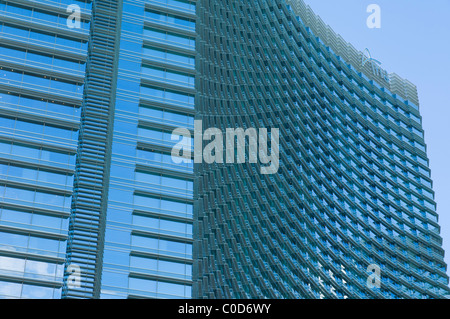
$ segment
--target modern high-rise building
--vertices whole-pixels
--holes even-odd
[[[337,35],[300,0],[0,0],[0,298],[442,298],[450,293],[421,120],[416,86],[383,70],[368,52],[359,52]],[[172,159],[173,129],[182,128],[194,132],[194,118],[202,121],[204,128],[280,129],[279,169],[275,174],[263,175],[260,164],[178,163]]]
[[[109,176],[108,198],[104,224],[105,229],[104,244],[98,276],[94,280],[101,292],[94,297],[109,298],[191,298],[192,262],[193,171],[193,163],[176,164],[172,161],[171,152],[175,142],[171,140],[171,132],[178,127],[193,130],[195,85],[195,3],[190,1],[165,0],[138,1],[137,0],[110,1],[119,4],[117,14],[120,32],[116,33],[117,55],[114,60],[118,68],[115,82],[112,86],[115,91],[114,112],[109,120],[113,127]]]
[[[91,26],[91,6],[90,2],[64,1],[0,1],[0,170],[0,296],[8,298],[61,298],[62,286],[72,199],[74,192],[74,180],[79,134],[81,108],[85,86],[85,78],[89,33]],[[79,4],[82,19],[78,29],[68,29],[66,22],[67,18],[66,7],[72,3]]]
[[[171,157],[172,146],[171,133],[176,127],[193,129],[195,62],[195,2],[182,0],[122,1],[24,1],[0,1],[0,199],[0,296],[5,297],[38,298],[191,298],[192,262],[193,163],[173,164]],[[75,26],[76,18],[70,14],[79,14],[80,26]]]
[[[215,127],[223,131],[227,128],[279,128],[279,171],[272,175],[260,175],[260,164],[203,164],[195,168],[193,297],[198,298],[441,298],[449,293],[444,256],[421,121],[416,86],[394,74],[388,74],[368,52],[360,53],[332,31],[300,0],[198,0],[197,5],[197,79],[196,114],[203,122],[203,129]]]

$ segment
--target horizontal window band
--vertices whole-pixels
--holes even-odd
[[[39,184],[38,183],[33,185],[33,184],[22,183],[8,180],[0,179],[0,186],[6,186],[20,189],[25,190],[42,192],[54,195],[59,195],[68,197],[72,195],[73,192],[69,190],[65,190],[60,188],[56,188],[46,187]]]
[[[13,0],[14,4],[18,4],[32,8],[36,8],[51,13],[55,13],[70,16],[67,12],[67,5],[63,4],[53,3],[56,5],[51,5],[50,3],[46,2],[47,3],[29,0]],[[80,12],[82,21],[83,20],[90,20],[91,18],[91,10],[86,10],[88,9],[81,8],[81,12]]]
[[[139,172],[154,174],[161,175],[166,177],[173,178],[182,179],[188,181],[192,181],[194,178],[194,173],[190,174],[177,171],[173,171],[168,169],[161,168],[157,168],[140,164],[136,164],[136,171],[141,171]]]
[[[49,288],[59,288],[62,286],[62,282],[58,281],[53,281],[41,280],[33,278],[21,277],[15,277],[11,276],[3,275],[0,274],[0,287],[2,282],[21,283],[25,284],[29,284],[35,286],[41,286]]]
[[[24,62],[24,64],[3,60],[0,61],[0,66],[6,68],[10,68],[16,71],[16,70],[27,73],[32,75],[36,75],[41,77],[44,75],[51,79],[51,78],[62,79],[68,82],[79,83],[85,83],[85,76],[79,76],[67,73],[72,70],[67,70],[65,74],[63,70],[59,71],[45,68],[52,65],[43,65],[42,67],[32,66]],[[80,73],[82,72],[76,71]]]
[[[151,152],[157,152],[162,153],[166,155],[171,155],[172,149],[171,147],[166,147],[161,145],[151,144],[139,141],[138,140],[137,147],[139,149],[140,149]]]
[[[178,203],[187,204],[193,204],[194,200],[189,198],[185,198],[173,196],[165,194],[161,194],[143,191],[141,190],[135,190],[134,195],[146,197],[150,197],[156,199],[161,199],[170,201],[174,201]]]
[[[139,279],[153,280],[154,281],[169,283],[187,285],[189,286],[193,284],[191,280],[185,280],[177,278],[162,276],[145,274],[133,271],[129,272],[129,277]]]
[[[141,100],[140,102],[140,106],[144,107],[155,108],[162,110],[173,111],[182,114],[186,114],[186,116],[194,116],[195,114],[195,109],[193,108],[189,108],[179,107],[175,105],[162,103],[146,101],[147,100]]]
[[[59,95],[54,94],[35,90],[21,87],[16,87],[0,83],[0,90],[6,92],[10,92],[16,94],[22,94],[28,96],[33,96],[37,98],[54,101],[62,103],[66,103],[72,105],[81,105],[81,97],[80,99],[67,96]]]
[[[142,237],[157,239],[159,239],[176,242],[178,243],[189,244],[193,244],[194,240],[191,238],[180,237],[157,233],[144,231],[132,230],[131,235]]]
[[[145,4],[145,9],[151,9],[162,12],[178,16],[184,17],[189,19],[196,20],[197,18],[195,11],[195,9],[194,12],[181,11],[184,10],[180,8],[180,10],[173,9],[163,4],[159,5],[158,4],[157,2],[148,2],[148,0]]]
[[[27,235],[35,237],[43,238],[48,239],[59,240],[64,241],[68,239],[67,235],[53,233],[40,231],[36,230],[21,228],[9,226],[0,225],[0,232],[14,234]]]
[[[185,36],[187,37],[191,37],[195,39],[197,35],[196,35],[195,31],[191,31],[163,24],[154,23],[148,20],[144,20],[144,27],[149,28],[157,29],[158,31],[169,32],[175,35]]]
[[[34,22],[13,17],[9,16],[4,16],[4,15],[0,17],[2,22],[11,25],[23,28],[29,28],[29,29],[41,31],[57,35],[61,35],[68,38],[72,40],[79,40],[88,42],[89,36],[89,32],[86,30],[83,31],[85,32],[75,31],[77,29],[73,29],[65,28],[61,27],[57,28],[49,22],[46,25],[46,21],[40,22]]]
[[[143,78],[141,78],[141,84],[157,88],[161,90],[168,90],[177,93],[184,94],[188,94],[195,95],[197,91],[193,88],[189,88],[175,85],[167,83],[164,82],[164,83],[147,79]]]
[[[149,39],[144,39],[144,46],[149,46],[161,49],[166,50],[172,51],[176,53],[179,53],[195,57],[197,52],[193,49],[187,49],[184,47],[177,47],[166,43],[162,43],[154,41],[152,41]]]
[[[166,63],[165,64],[164,60],[160,61],[156,61],[145,57],[142,59],[142,63],[144,66],[153,67],[163,68],[170,71],[174,71],[183,73],[187,75],[195,76],[196,75],[196,71],[194,67],[192,68],[186,68],[178,65]]]
[[[17,210],[29,213],[34,213],[51,216],[54,217],[69,218],[70,214],[70,213],[62,211],[50,210],[43,209],[34,207],[19,205],[8,203],[0,202],[0,207],[8,209]]]
[[[8,250],[2,250],[0,247],[0,256],[16,258],[44,262],[52,263],[57,264],[63,264],[67,261],[66,260],[65,258],[57,258],[55,257],[38,254],[24,253],[24,252]]]
[[[134,210],[132,215],[138,215],[142,216],[149,217],[161,218],[166,220],[184,223],[188,224],[192,224],[193,220],[189,218],[184,218],[182,217],[165,214],[148,211]]]
[[[0,158],[0,164],[11,164],[12,166],[16,166],[33,169],[38,169],[43,170],[47,172],[57,173],[61,174],[74,175],[74,171],[69,169],[65,169],[52,166],[46,165],[40,163],[36,164],[34,163],[32,164],[28,162],[12,159],[10,159]]]
[[[9,136],[1,135],[0,138],[0,142],[9,142],[20,145],[21,146],[37,148],[41,148],[46,150],[49,151],[61,152],[66,153],[73,155],[77,154],[77,150],[76,148],[62,147],[58,145],[52,144],[46,144],[37,142],[30,140],[25,140],[19,139]]]
[[[161,131],[167,133],[171,133],[176,129],[180,127],[175,126],[167,125],[160,122],[150,122],[142,120],[139,120],[138,124],[138,128]],[[186,126],[185,128],[189,130],[192,137],[194,134],[194,130],[192,129],[188,129]]]
[[[78,130],[79,126],[79,121],[70,121],[63,119],[50,118],[45,116],[38,115],[17,111],[19,110],[11,110],[5,109],[0,106],[0,116],[3,115],[7,117],[20,119],[27,120],[35,123],[42,124],[50,124],[55,127],[76,130]]]
[[[2,44],[23,49],[28,49],[34,52],[40,52],[55,56],[61,58],[65,58],[73,60],[82,62],[86,62],[87,58],[85,54],[80,54],[69,50],[69,48],[66,50],[46,46],[45,44],[40,45],[21,41],[18,39],[12,39],[1,37]]]

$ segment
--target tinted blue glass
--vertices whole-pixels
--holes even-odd
[[[90,10],[92,3],[78,0],[57,0],[57,2],[46,2],[42,7],[41,2],[17,4],[13,2],[1,2],[0,12],[11,19],[11,24],[1,25],[2,36],[6,39],[0,47],[0,60],[14,63],[21,67],[13,68],[1,68],[0,108],[3,114],[10,114],[10,118],[0,118],[0,128],[2,135],[13,141],[0,141],[1,175],[7,186],[1,186],[0,195],[2,203],[21,207],[20,211],[5,209],[0,213],[0,223],[5,226],[23,228],[22,233],[40,231],[43,237],[12,234],[0,232],[3,248],[15,251],[23,256],[15,261],[27,260],[26,268],[17,267],[24,274],[16,276],[23,277],[23,285],[11,287],[10,292],[19,287],[19,292],[9,293],[0,288],[0,295],[10,295],[27,298],[61,298],[62,272],[62,265],[54,262],[48,263],[28,259],[28,254],[36,254],[63,257],[56,253],[65,251],[66,242],[52,239],[68,233],[67,215],[69,211],[78,132],[74,128],[78,127],[83,85],[74,80],[64,80],[76,78],[83,84],[86,47],[87,41],[80,38],[80,30],[69,30],[66,25],[67,15],[50,6],[57,4],[69,5],[76,3],[84,9]],[[32,278],[44,279],[54,281],[57,288],[49,288],[37,284],[29,285]],[[90,11],[84,11],[82,24],[83,34],[87,35],[86,31],[89,26]],[[8,283],[1,281],[0,287],[7,287]],[[19,17],[24,23],[12,22]],[[47,26],[49,31],[43,31],[43,25]],[[66,58],[68,51],[71,58]]]

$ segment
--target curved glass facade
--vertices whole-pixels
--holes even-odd
[[[0,298],[441,298],[450,294],[416,89],[413,84],[385,71],[325,26],[301,0],[13,0],[0,2]],[[174,129],[196,132],[196,119],[201,120],[203,129],[279,129],[279,168],[276,174],[262,175],[261,164],[194,164],[195,156],[180,164],[173,160]],[[70,27],[71,8],[80,8],[80,26]],[[380,271],[380,286],[371,270]]]
[[[363,55],[323,26],[302,1],[261,0],[243,1],[200,0],[197,4],[197,117],[203,121],[204,128],[280,128],[280,169],[276,175],[260,175],[259,164],[197,164],[195,168],[194,255],[193,296],[199,298],[442,298],[449,293],[448,283],[436,210],[415,87],[411,83],[364,64]],[[374,268],[380,269],[381,285],[373,287],[367,283]]]

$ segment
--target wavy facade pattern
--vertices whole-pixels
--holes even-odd
[[[302,1],[262,0],[200,0],[197,4],[197,75],[196,118],[203,120],[203,128],[280,128],[280,169],[276,175],[261,175],[259,164],[197,164],[195,168],[194,243],[193,297],[202,298],[443,298],[449,291],[438,222],[415,86],[394,74],[387,74],[363,63],[363,54],[355,50],[323,24]],[[368,288],[368,265],[375,265],[381,268],[381,288]]]

